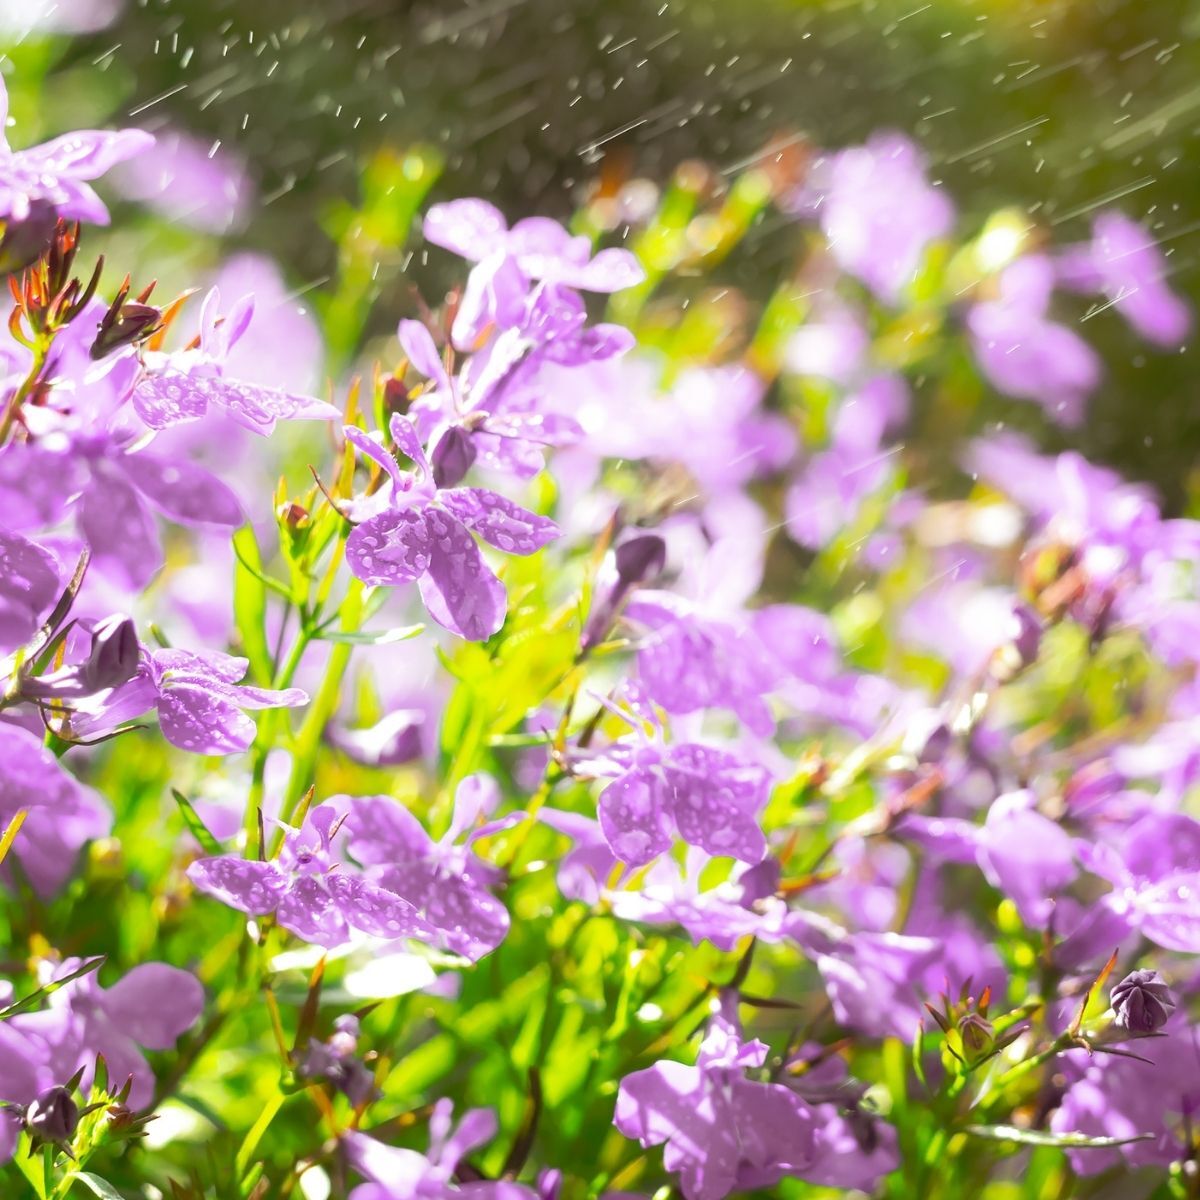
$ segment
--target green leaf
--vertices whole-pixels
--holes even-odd
[[[272,673],[272,658],[266,632],[266,595],[267,577],[263,574],[258,546],[252,527],[247,524],[235,532],[232,542],[236,557],[234,576],[234,617],[242,649],[250,664],[250,673],[254,681],[263,686],[270,686]]]
[[[113,1185],[101,1177],[90,1172],[79,1171],[71,1174],[68,1178],[72,1180],[77,1180],[85,1184],[92,1192],[96,1196],[104,1200],[126,1200]]]
[[[171,792],[181,812],[182,817],[190,832],[208,855],[217,856],[224,854],[224,850],[219,841],[208,829],[186,796],[176,789],[171,787]]]
[[[1013,1142],[1026,1145],[1065,1148],[1111,1148],[1146,1140],[1153,1140],[1155,1134],[1149,1133],[1122,1138],[1112,1137],[1094,1137],[1082,1134],[1067,1133],[1059,1134],[1045,1131],[1024,1129],[1008,1125],[972,1125],[966,1127],[966,1133],[989,1140]]]
[[[422,624],[409,625],[388,630],[376,631],[350,631],[332,630],[319,634],[316,640],[353,645],[377,645],[390,644],[408,640],[420,634],[426,627]]]

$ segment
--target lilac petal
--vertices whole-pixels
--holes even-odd
[[[188,867],[187,876],[194,886],[229,906],[251,915],[260,916],[274,911],[287,887],[287,877],[275,863],[247,860],[233,856],[205,858],[195,861]]]
[[[433,551],[432,511],[413,507],[387,509],[356,527],[348,537],[345,549],[346,560],[353,574],[364,583],[374,586],[397,586],[424,575],[430,568]]]
[[[41,739],[20,726],[0,721],[0,810],[10,813],[17,809],[70,800],[79,785],[61,766],[53,754],[43,746]]]
[[[169,742],[182,749],[199,754],[221,755],[239,752],[248,748],[257,736],[254,721],[240,711],[235,702],[204,681],[174,681],[160,693],[158,708],[160,728]]]
[[[114,473],[102,475],[98,473],[81,498],[78,515],[80,529],[99,565],[132,590],[142,590],[162,565],[163,553],[154,521],[141,498],[131,485]]]
[[[374,936],[393,938],[417,937],[428,940],[434,931],[421,919],[413,905],[407,900],[383,888],[359,878],[333,873],[325,876],[324,885],[348,924]]]
[[[191,376],[190,384],[210,401],[224,408],[232,419],[253,432],[265,436],[272,433],[277,420],[335,420],[341,415],[335,406],[312,397],[297,395],[277,389],[225,378]]]
[[[160,679],[164,672],[178,672],[211,677],[234,685],[245,676],[249,666],[248,659],[211,650],[192,651],[173,648],[154,650],[152,658]]]
[[[73,177],[78,180],[92,180],[107,172],[114,165],[154,146],[154,136],[142,130],[128,129],[119,131],[78,130],[18,152],[17,156],[22,166],[49,175]]]
[[[276,913],[279,924],[306,941],[329,948],[343,944],[348,938],[347,924],[334,898],[315,877],[305,876],[294,880],[281,899]]]
[[[476,825],[480,818],[489,815],[500,805],[501,797],[498,785],[493,777],[485,773],[478,772],[463,779],[456,789],[450,826],[441,840],[445,843],[453,843],[464,833]]]
[[[415,425],[410,418],[397,413],[392,416],[389,423],[389,430],[393,440],[400,451],[414,463],[427,479],[432,479],[433,472]]]
[[[405,474],[400,469],[394,458],[379,442],[365,431],[353,426],[344,426],[343,436],[363,455],[381,467],[390,478],[396,490],[403,490]]]
[[[590,241],[584,236],[573,236],[558,222],[546,217],[534,216],[519,220],[512,228],[506,241],[507,251],[519,259],[524,270],[533,278],[541,278],[552,273],[556,275],[561,266],[586,262],[590,254]]]
[[[754,815],[767,801],[767,775],[761,767],[746,763],[723,752],[695,744],[673,746],[664,765],[671,790],[672,813],[683,839],[717,856],[727,855],[752,864],[760,862],[766,854],[766,842]]]
[[[464,526],[448,513],[430,507],[425,514],[429,535],[430,556],[428,569],[418,582],[421,596],[431,617],[446,628],[467,640],[482,641],[496,633],[503,624],[507,609],[507,595],[503,585],[487,565],[476,543]]]
[[[204,990],[197,978],[189,972],[161,963],[145,963],[135,967],[113,986],[102,993],[102,1004],[105,1014],[122,1032],[140,1045],[149,1049],[162,1050],[170,1048],[200,1015],[204,1004]]]
[[[636,768],[620,776],[608,785],[600,795],[598,809],[601,830],[614,855],[623,862],[634,867],[645,865],[672,846],[671,829],[667,810],[669,797],[666,786],[653,770]]]
[[[1189,953],[1200,953],[1200,873],[1190,872],[1172,875],[1137,893],[1134,903],[1138,928],[1143,935],[1165,949]]]
[[[164,458],[142,452],[125,456],[119,461],[122,471],[138,490],[166,517],[180,524],[236,527],[242,524],[244,517],[241,506],[234,492],[209,472],[196,465],[183,460]]]
[[[416,817],[401,803],[388,796],[372,796],[351,798],[351,815],[347,822],[350,852],[358,862],[366,866],[422,858],[430,852],[434,843]]]
[[[241,686],[228,693],[228,697],[241,708],[252,710],[285,707],[300,707],[309,703],[310,698],[306,692],[299,688],[277,689],[267,689],[250,686]]]
[[[635,286],[645,281],[646,273],[633,252],[619,248],[609,248],[601,250],[585,264],[560,271],[557,277],[566,284],[587,291],[599,293],[611,293]]]
[[[53,555],[22,535],[0,531],[0,652],[7,652],[28,640],[37,629],[39,616],[54,604],[59,588],[58,573]]]
[[[532,554],[561,535],[559,528],[551,519],[530,512],[500,494],[481,488],[458,488],[439,491],[438,501],[460,521],[494,547],[508,553],[523,555]]]
[[[582,427],[573,418],[559,414],[532,412],[513,412],[509,411],[491,415],[487,422],[487,431],[499,437],[518,439],[546,446],[566,446],[579,441],[583,435]]]
[[[398,327],[397,336],[405,355],[418,371],[436,384],[437,389],[447,394],[451,393],[451,383],[431,334],[423,323],[413,320],[400,320]]]
[[[182,372],[169,369],[157,374],[143,376],[135,386],[132,401],[134,409],[140,419],[151,429],[162,430],[181,423],[196,421],[204,416],[208,408],[208,398],[206,393],[192,386],[192,378]]]
[[[529,284],[515,260],[498,251],[471,270],[452,326],[451,339],[456,348],[464,352],[474,351],[492,326],[505,329],[518,325]]]
[[[462,199],[451,202],[433,205],[426,214],[423,229],[426,239],[470,261],[482,260],[503,245],[507,224],[504,217],[496,207],[481,199]]]

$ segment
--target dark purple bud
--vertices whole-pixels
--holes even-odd
[[[872,1154],[879,1146],[878,1124],[876,1116],[858,1105],[852,1105],[845,1111],[845,1121],[861,1151],[866,1154]]]
[[[450,426],[438,441],[432,452],[431,459],[435,485],[440,488],[454,487],[461,482],[475,461],[477,453],[470,434],[459,426]]]
[[[991,672],[998,682],[1006,683],[1035,662],[1039,654],[1043,628],[1043,622],[1037,613],[1026,604],[1018,603],[1015,607],[1009,622],[1009,640],[996,651],[991,664]]]
[[[163,317],[162,310],[152,305],[133,301],[121,303],[119,298],[106,312],[100,323],[89,352],[92,360],[98,360],[124,346],[134,344],[149,337],[158,327]]]
[[[79,1115],[78,1107],[67,1088],[56,1086],[41,1092],[27,1108],[25,1114],[25,1125],[31,1136],[42,1141],[61,1144],[70,1142],[78,1125]]]
[[[1115,1024],[1133,1033],[1146,1034],[1156,1032],[1165,1025],[1176,1004],[1171,992],[1156,970],[1141,969],[1132,972],[1113,987],[1110,995],[1111,1005],[1115,1015]]]
[[[603,639],[616,617],[617,611],[631,589],[656,577],[664,568],[666,557],[666,544],[661,536],[639,532],[615,547],[593,597],[591,609],[581,640],[581,650],[586,652]]]
[[[92,632],[92,644],[84,671],[86,681],[93,693],[115,687],[130,680],[137,672],[140,661],[140,647],[133,619],[112,615],[98,623]]]

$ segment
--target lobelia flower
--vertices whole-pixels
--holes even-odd
[[[332,854],[332,842],[347,817],[342,804],[324,803],[311,810],[299,828],[287,828],[278,859],[269,861],[247,860],[234,855],[200,859],[190,865],[186,874],[196,887],[237,910],[259,917],[273,913],[281,926],[306,941],[331,948],[349,941],[351,927],[377,937],[434,939],[435,933],[407,900],[351,872]]]
[[[525,479],[541,469],[546,447],[570,444],[580,438],[580,427],[570,417],[542,410],[540,392],[519,380],[528,364],[532,346],[517,329],[507,331],[484,352],[473,356],[454,379],[446,372],[429,331],[419,322],[404,319],[398,326],[398,338],[411,364],[431,381],[432,386],[418,395],[409,410],[419,437],[432,447],[432,477],[439,487],[456,486],[476,462]]]
[[[1050,417],[1064,425],[1075,426],[1082,420],[1088,395],[1095,389],[1101,379],[1101,363],[1093,348],[1071,329],[1047,318],[1055,277],[1054,263],[1044,255],[1026,255],[1004,269],[998,279],[999,297],[972,305],[965,320],[976,360],[984,375],[1002,394],[1040,404]]]
[[[1191,324],[1191,313],[1187,303],[1169,289],[1165,281],[1166,261],[1155,240],[1140,224],[1115,211],[1107,211],[1094,218],[1092,243],[1063,251],[1057,262],[1058,277],[1067,286],[1080,291],[1102,293],[1139,334],[1158,345],[1172,348],[1184,341]]]
[[[157,710],[159,725],[169,743],[196,754],[224,755],[246,750],[257,736],[254,722],[240,710],[301,706],[308,702],[307,694],[296,688],[277,690],[237,685],[248,669],[248,660],[217,652],[143,648],[140,666],[131,680],[78,705],[72,717],[72,728],[79,736],[87,736],[137,718],[152,709]]]
[[[1111,989],[1110,1002],[1114,1015],[1114,1023],[1132,1033],[1145,1034],[1158,1032],[1166,1023],[1177,1005],[1169,989],[1157,971],[1142,969],[1131,972]]]
[[[632,867],[645,865],[670,848],[676,831],[683,840],[718,856],[729,856],[753,864],[763,860],[767,844],[755,816],[767,802],[769,777],[764,767],[710,746],[689,742],[666,745],[655,713],[636,688],[626,687],[625,696],[634,712],[618,714],[637,728],[632,740],[619,742],[578,765],[580,770],[595,775],[616,775],[601,792],[597,806],[601,829],[615,857]],[[656,732],[653,740],[646,733],[647,724]]]
[[[59,575],[53,555],[29,539],[19,534],[0,529],[0,653],[6,653],[28,641],[37,630],[41,617],[54,605],[60,590]]]
[[[526,819],[521,811],[478,825],[478,820],[491,814],[502,799],[494,780],[480,773],[463,779],[456,791],[450,825],[442,838],[434,840],[404,806],[387,796],[345,798],[353,815],[348,849],[374,883],[408,899],[449,950],[474,962],[496,949],[509,931],[509,913],[489,889],[503,882],[504,872],[487,864],[470,850],[473,843]]]
[[[468,198],[430,206],[422,227],[427,240],[473,263],[499,254],[512,259],[526,278],[557,283],[587,291],[608,293],[639,284],[646,276],[633,253],[620,248],[604,249],[593,255],[588,237],[570,235],[559,223],[544,217],[523,218],[510,229],[501,211],[482,199]]]
[[[605,557],[595,583],[589,613],[580,638],[580,651],[587,652],[607,636],[627,597],[638,585],[651,581],[663,571],[666,558],[666,543],[658,534],[632,531],[619,541]]]
[[[262,436],[271,435],[278,420],[331,420],[340,416],[338,408],[318,399],[225,376],[226,361],[232,349],[244,335],[253,315],[253,296],[243,296],[226,317],[219,317],[220,294],[216,287],[207,293],[201,313],[198,347],[168,354],[148,352],[144,369],[133,390],[133,408],[145,425],[156,431],[203,418],[213,404],[240,425]]]
[[[677,1174],[686,1200],[721,1200],[731,1192],[766,1188],[788,1175],[803,1175],[815,1158],[813,1111],[792,1090],[780,1084],[756,1082],[746,1078],[746,1070],[763,1066],[769,1048],[759,1040],[743,1041],[730,1000],[726,998],[721,1012],[713,1017],[694,1066],[666,1060],[626,1076],[620,1083],[614,1118],[618,1131],[648,1147],[664,1143],[664,1168]]]
[[[121,161],[146,151],[155,143],[151,134],[137,129],[114,131],[79,130],[23,150],[12,150],[4,132],[8,118],[8,94],[4,82],[0,79],[0,218],[17,222],[27,219],[38,204],[50,205],[60,219],[107,224],[109,216],[106,208],[89,184]]]
[[[310,1037],[308,1048],[296,1066],[296,1073],[299,1078],[320,1080],[330,1084],[343,1093],[356,1108],[364,1105],[379,1095],[373,1072],[358,1056],[359,1020],[353,1015],[345,1015],[335,1021],[333,1034],[324,1042]]]
[[[455,1128],[452,1122],[453,1102],[446,1098],[435,1103],[429,1123],[430,1147],[426,1155],[410,1149],[389,1146],[356,1131],[343,1135],[342,1145],[352,1168],[371,1181],[358,1186],[350,1193],[350,1200],[444,1200],[460,1193],[479,1196],[481,1200],[516,1200],[515,1196],[503,1192],[477,1192],[469,1189],[504,1186],[475,1184],[460,1189],[452,1186],[456,1168],[471,1150],[491,1140],[498,1127],[491,1109],[468,1109]],[[532,1196],[528,1189],[520,1188],[516,1196]]]
[[[871,1037],[895,1037],[910,1041],[923,1018],[924,977],[938,959],[942,946],[933,938],[886,932],[851,933],[831,921],[811,912],[793,911],[786,922],[787,933],[812,957],[820,973],[836,1019],[843,1026]]]
[[[54,671],[23,680],[19,688],[21,698],[64,703],[93,696],[129,681],[138,672],[141,652],[134,623],[130,618],[115,614],[94,624],[88,632],[89,644],[87,655],[82,661],[65,664]]]
[[[346,541],[346,558],[353,574],[365,584],[394,586],[416,580],[426,608],[435,621],[467,640],[484,641],[502,626],[507,610],[507,597],[502,583],[487,565],[471,533],[476,532],[491,545],[507,553],[532,554],[559,535],[558,527],[550,519],[530,512],[495,492],[480,488],[439,489],[433,479],[433,471],[411,420],[394,414],[389,427],[399,451],[414,462],[417,472],[401,472],[394,458],[364,431],[347,426],[345,436],[358,450],[385,470],[389,482],[375,495],[355,504],[354,515],[360,522]]]
[[[894,302],[913,281],[929,243],[948,234],[954,219],[954,207],[944,191],[928,183],[922,151],[910,140],[899,133],[883,132],[873,135],[865,145],[849,148],[817,161],[812,168],[801,202],[816,214],[834,257],[843,268],[858,277],[884,301]]]
[[[1115,1148],[1067,1149],[1072,1168],[1078,1175],[1091,1176],[1113,1168],[1163,1167],[1185,1159],[1191,1151],[1192,1116],[1200,1103],[1200,1089],[1197,1085],[1200,1053],[1196,1032],[1175,1013],[1155,1041],[1137,1046],[1143,1060],[1071,1049],[1057,1060],[1067,1081],[1062,1103],[1051,1114],[1049,1125],[1054,1133],[1134,1139],[1148,1133],[1155,1136]]]
[[[51,1078],[66,1081],[83,1067],[82,1092],[87,1094],[98,1054],[106,1059],[110,1079],[118,1087],[131,1077],[130,1108],[144,1108],[153,1097],[154,1074],[139,1048],[168,1050],[199,1016],[204,1004],[203,988],[192,973],[160,963],[146,963],[132,969],[110,988],[101,988],[93,970],[69,982],[50,994],[47,1009],[13,1016],[8,1024],[43,1048]],[[56,969],[47,970],[46,984],[62,978],[81,966],[80,960],[67,959]]]

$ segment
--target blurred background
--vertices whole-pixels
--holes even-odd
[[[139,124],[161,136],[160,153],[122,172],[110,249],[115,261],[180,288],[232,258],[234,279],[268,287],[258,253],[277,263],[276,299],[321,322],[324,347],[314,351],[299,324],[282,334],[280,370],[327,379],[376,352],[420,295],[435,304],[450,284],[447,255],[427,263],[412,217],[428,200],[478,193],[514,216],[539,212],[565,219],[608,196],[618,225],[656,207],[674,180],[715,198],[767,149],[781,168],[799,172],[813,149],[851,144],[889,126],[916,138],[960,208],[960,231],[975,232],[995,209],[1015,209],[1057,244],[1087,237],[1089,216],[1112,205],[1143,221],[1169,255],[1172,287],[1196,301],[1200,236],[1200,8],[1186,0],[490,0],[419,3],[376,0],[0,0],[15,146],[78,126]],[[1176,507],[1183,501],[1200,444],[1200,423],[1190,353],[1150,353],[1121,322],[1100,314],[1081,331],[1101,350],[1109,370],[1081,439],[1086,452],[1156,484]],[[766,300],[792,269],[795,239],[778,235],[787,220],[769,211],[750,226],[715,277],[754,304]],[[1041,422],[1038,437],[1048,446],[1061,436]]]

